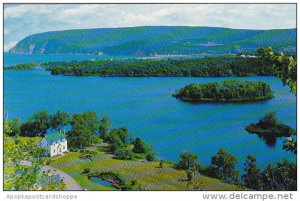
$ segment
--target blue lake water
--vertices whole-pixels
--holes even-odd
[[[91,177],[90,180],[95,183],[99,184],[99,185],[111,188],[113,190],[117,188],[113,187],[111,183],[107,181],[97,177]]]
[[[50,113],[60,110],[72,113],[77,113],[87,111],[95,111],[99,115],[106,114],[110,116],[114,127],[126,126],[133,136],[139,136],[152,145],[156,154],[160,159],[177,161],[181,152],[186,151],[195,152],[203,164],[209,164],[211,156],[215,155],[221,147],[226,149],[238,158],[238,169],[242,171],[244,162],[248,154],[256,156],[258,165],[263,168],[270,162],[274,163],[286,159],[293,161],[297,160],[291,152],[282,151],[282,143],[286,138],[278,139],[274,146],[269,146],[257,136],[246,132],[244,127],[253,122],[257,122],[259,118],[268,112],[276,111],[278,118],[281,122],[296,128],[296,97],[289,90],[288,86],[282,86],[280,79],[273,77],[214,78],[170,77],[128,78],[51,76],[49,72],[42,70],[26,70],[22,71],[4,71],[4,113],[8,113],[9,119],[20,117],[24,120],[38,110],[46,110]],[[234,79],[254,81],[263,81],[269,84],[274,92],[276,97],[270,101],[252,103],[236,104],[215,104],[211,103],[195,105],[180,101],[171,96],[174,91],[190,83],[205,83],[213,81],[221,81],[226,79]]]
[[[58,54],[46,55],[42,55],[16,54],[6,53],[8,52],[4,53],[4,65],[5,67],[25,63],[33,62],[40,63],[52,61],[52,62],[59,61],[67,61],[65,62],[72,61],[78,61],[96,59],[104,59],[108,58],[107,56],[97,55],[78,55],[68,54],[64,54],[56,55]],[[113,57],[116,58],[124,58],[121,56],[116,56],[118,57]]]
[[[180,58],[202,58],[206,56],[202,55],[188,55],[190,56],[184,55],[167,55],[142,57],[138,56],[118,56],[96,55],[86,55],[62,54],[42,55],[18,54],[14,54],[6,52],[4,54],[4,67],[6,67],[24,63],[29,63],[31,62],[40,63],[52,61],[52,62],[59,61],[65,61],[67,62],[72,61],[93,60],[91,59],[98,60],[112,58],[125,58],[146,59],[160,59],[175,58],[173,57]],[[209,55],[212,56],[218,56],[216,55]]]

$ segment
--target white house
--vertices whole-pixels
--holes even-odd
[[[67,140],[64,134],[59,132],[58,132],[51,134],[47,135],[40,140],[37,145],[39,147],[46,149],[46,155],[50,155],[51,157],[57,155],[62,154],[65,152],[67,152]]]
[[[254,55],[246,55],[242,54],[244,55],[239,55],[243,58],[256,58],[256,56]]]

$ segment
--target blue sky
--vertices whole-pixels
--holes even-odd
[[[296,28],[296,4],[192,4],[181,5],[171,4],[142,4],[138,5],[118,4],[42,4],[22,4],[4,6],[4,50],[7,51],[26,36],[37,33],[60,30],[88,28],[115,27],[124,27],[154,25],[185,26],[208,26],[247,29],[273,29]]]

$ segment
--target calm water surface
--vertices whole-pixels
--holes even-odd
[[[96,60],[116,58],[115,59],[125,58],[146,59],[158,59],[179,58],[202,58],[206,56],[202,55],[171,55],[151,56],[147,56],[143,57],[137,56],[118,56],[96,55],[87,55],[61,54],[39,55],[35,55],[23,54],[25,55],[15,54],[14,54],[6,52],[4,54],[4,66],[6,67],[24,63],[29,63],[31,62],[40,63],[52,61],[52,62],[59,61],[67,61],[65,62],[73,61],[92,60],[92,59]],[[212,56],[218,56],[216,55],[209,55]]]
[[[113,187],[111,183],[107,181],[97,177],[91,177],[90,180],[95,183],[100,185],[103,186],[107,187],[113,190],[117,188]]]
[[[49,72],[41,70],[25,70],[23,71],[4,71],[4,113],[8,113],[9,119],[20,117],[25,121],[30,115],[39,110],[46,110],[50,113],[61,110],[71,113],[77,113],[87,111],[96,111],[99,115],[106,114],[111,117],[114,127],[125,126],[135,136],[139,136],[152,145],[157,156],[164,160],[178,161],[179,154],[184,151],[190,151],[197,154],[201,162],[209,165],[211,156],[216,154],[219,148],[223,147],[238,158],[238,169],[242,171],[246,155],[251,154],[257,158],[258,165],[263,168],[270,162],[281,161],[285,158],[295,162],[295,156],[290,152],[282,151],[282,143],[285,139],[278,139],[276,144],[272,146],[267,145],[264,140],[255,135],[248,134],[243,127],[253,122],[257,122],[259,118],[268,112],[276,111],[280,121],[295,128],[296,124],[296,97],[290,92],[288,87],[282,85],[280,80],[275,77],[214,78],[116,78],[52,76]],[[237,104],[202,104],[194,105],[180,101],[170,96],[174,91],[190,83],[205,83],[213,81],[221,81],[226,79],[238,79],[254,81],[263,81],[269,84],[275,93],[276,98],[264,102]]]

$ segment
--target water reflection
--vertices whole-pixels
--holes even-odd
[[[267,133],[269,134],[255,133],[259,138],[260,140],[264,141],[269,148],[271,148],[275,147],[277,143],[277,139],[281,139],[283,137],[288,138],[286,137],[290,137],[290,135],[288,135],[282,134],[282,135]]]
[[[277,139],[278,137],[276,135],[272,134],[256,134],[259,138],[265,142],[267,146],[271,148],[275,147],[276,143],[277,143]],[[281,138],[280,136],[279,138]]]

